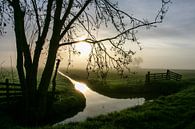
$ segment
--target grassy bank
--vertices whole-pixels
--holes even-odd
[[[105,82],[102,82],[102,80],[97,78],[95,74],[94,73],[90,74],[88,81],[85,81],[86,80],[86,71],[82,70],[74,70],[70,73],[68,75],[76,80],[84,81],[89,87],[93,90],[101,94],[114,98],[126,98],[143,97],[146,99],[151,99],[156,98],[160,96],[164,96],[169,95],[173,93],[175,93],[181,90],[186,88],[189,82],[189,81],[194,79],[193,76],[195,76],[195,71],[193,70],[172,70],[175,72],[179,73],[183,75],[183,77],[182,81],[166,80],[164,80],[154,81],[149,84],[145,85],[145,76],[148,70],[152,73],[161,73],[166,72],[166,70],[160,69],[138,69],[135,73],[128,75],[128,78],[120,78],[116,72],[110,72]]]
[[[114,75],[107,83],[107,88],[103,87],[102,82],[97,80],[90,82],[96,85],[90,85],[100,88],[102,85],[102,88],[97,91],[109,96],[111,94],[112,96],[117,95],[116,97],[130,97],[130,92],[135,93],[139,90],[139,93],[134,95],[141,95],[147,92],[149,93],[155,94],[156,92],[161,93],[166,93],[165,96],[160,97],[152,100],[153,101],[146,101],[146,103],[141,106],[139,106],[132,108],[126,109],[120,112],[116,112],[106,115],[102,115],[94,118],[90,118],[84,122],[76,123],[64,124],[66,125],[51,126],[51,125],[33,128],[31,129],[95,129],[156,129],[195,129],[195,123],[194,121],[195,117],[195,77],[190,75],[189,77],[185,76],[185,79],[181,82],[168,81],[158,82],[154,82],[144,90],[142,85],[136,85],[141,83],[140,78],[136,79],[133,84],[130,80],[122,81],[117,80]],[[61,101],[64,105],[60,106],[55,106],[59,108],[54,110],[63,116],[71,112],[72,109],[75,110],[75,106],[82,106],[78,104],[80,104],[82,96],[75,91],[68,81],[64,82],[64,78],[59,76],[57,81],[59,96],[58,96],[60,105]],[[7,128],[26,129],[29,127],[23,127],[19,125],[14,121],[6,115],[0,110],[0,116],[5,116],[0,118],[0,128]],[[78,75],[79,80],[84,80],[82,77],[83,74],[77,74],[76,76],[74,75],[70,76],[77,80],[76,78]],[[64,106],[73,107],[66,109]],[[172,94],[167,96],[167,93]],[[74,93],[77,93],[76,97]],[[114,91],[116,94],[113,95]],[[126,94],[128,96],[123,96]],[[63,100],[64,94],[65,96]]]
[[[186,129],[194,129],[195,127],[195,120],[194,122],[195,116],[195,85],[191,85],[186,89],[179,92],[175,94],[170,95],[166,97],[161,97],[152,101],[148,102],[141,106],[139,106],[129,109],[124,110],[120,112],[111,113],[107,115],[98,116],[98,117],[86,120],[85,122],[77,123],[72,123],[67,125],[63,125],[55,127],[47,127],[45,128],[58,129],[132,129]]]
[[[37,126],[52,125],[57,122],[63,121],[65,119],[75,115],[76,114],[80,111],[81,111],[85,108],[85,104],[86,100],[83,94],[79,92],[76,90],[75,89],[73,85],[70,81],[59,75],[56,81],[57,85],[56,90],[56,97],[54,103],[53,103],[48,111],[47,115],[41,123],[37,123]],[[0,104],[0,129],[9,129],[22,128],[26,126],[24,121],[25,121],[22,116],[22,111],[23,113],[21,106],[17,104],[18,105],[13,104],[13,105]],[[32,123],[33,126],[36,126],[36,124]]]
[[[138,92],[137,96],[145,93],[150,93],[154,95],[157,93],[159,97],[159,95],[166,95],[161,97],[154,99],[154,97],[152,101],[148,101],[143,105],[132,108],[126,109],[120,112],[116,112],[106,115],[102,115],[95,118],[90,118],[84,122],[76,123],[72,123],[55,127],[47,127],[45,128],[58,129],[108,129],[167,129],[195,129],[195,123],[194,121],[195,117],[195,80],[194,76],[194,71],[189,73],[185,71],[180,71],[185,73],[184,76],[184,80],[180,82],[170,81],[153,82],[149,85],[143,86],[145,85],[136,85],[143,81],[133,81],[138,83],[134,83],[132,86],[132,82],[124,81],[118,81],[117,79],[111,80],[113,79],[108,80],[106,84],[102,84],[102,82],[97,80],[91,80],[90,83],[91,83],[90,87],[95,90],[103,94],[113,97],[131,97],[130,93],[134,93]],[[119,95],[120,92],[124,95]],[[142,80],[139,77],[138,80]]]
[[[155,81],[151,83],[146,85],[141,83],[139,84],[133,84],[133,85],[129,82],[125,80],[118,80],[108,81],[105,83],[104,83],[101,81],[96,79],[92,79],[88,82],[88,86],[95,91],[104,95],[107,96],[114,98],[126,98],[143,97],[146,99],[151,99],[156,98],[160,96],[165,96],[170,94],[175,93],[187,87],[187,82],[183,81]]]

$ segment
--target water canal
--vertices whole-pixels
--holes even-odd
[[[85,84],[72,79],[68,76],[59,71],[58,73],[71,81],[76,89],[84,94],[84,95],[86,99],[86,106],[84,110],[76,115],[61,122],[59,123],[63,123],[76,122],[83,121],[89,117],[94,117],[99,115],[106,114],[111,112],[123,110],[123,109],[132,107],[143,104],[145,100],[144,98],[137,98],[125,99],[121,99],[111,98],[100,94],[92,90]]]

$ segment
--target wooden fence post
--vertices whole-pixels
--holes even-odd
[[[166,76],[166,80],[170,80],[170,70],[167,70]]]
[[[55,98],[56,84],[56,78],[59,66],[60,62],[60,59],[57,59],[55,71],[54,76],[52,82],[52,97]]]
[[[145,79],[146,83],[150,83],[150,72],[148,70],[148,73],[146,75],[146,81]]]
[[[6,86],[6,92],[7,102],[9,105],[9,80],[7,79],[5,80]]]

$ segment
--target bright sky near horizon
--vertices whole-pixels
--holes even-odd
[[[144,68],[153,68],[176,69],[195,69],[195,25],[195,13],[194,15],[195,9],[195,0],[172,0],[172,4],[171,4],[167,14],[162,24],[158,24],[158,27],[147,30],[144,28],[140,30],[137,36],[143,47],[143,51],[138,51],[136,56],[139,56],[143,58],[143,62],[140,66]],[[147,18],[152,20],[160,7],[160,0],[120,0],[119,3],[120,8],[131,14],[134,14],[135,17],[143,18]],[[16,61],[15,44],[15,38],[12,30],[8,30],[8,33],[4,37],[0,37],[0,66],[6,66],[10,65],[10,58],[11,56],[14,63]],[[83,54],[74,59],[73,65],[75,66],[79,65],[85,62],[86,58]],[[82,47],[79,51],[83,51]],[[82,58],[82,62],[80,62]],[[82,67],[85,68],[85,66]]]

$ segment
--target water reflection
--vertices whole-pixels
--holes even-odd
[[[77,90],[84,94],[84,95],[88,93],[86,92],[91,90],[87,87],[87,85],[81,82],[78,82],[74,80],[68,76],[63,73],[59,71],[58,72],[59,74],[70,80],[73,84],[76,90]]]
[[[79,91],[84,94],[86,94],[86,93],[89,89],[86,84],[78,82],[77,81],[74,85],[75,89]]]
[[[86,99],[86,106],[84,110],[85,111],[80,112],[76,115],[61,122],[59,123],[66,123],[73,122],[82,121],[89,117],[94,117],[103,114],[105,114],[116,111],[119,111],[126,108],[133,107],[137,105],[141,105],[144,103],[145,99],[143,98],[125,99],[120,99],[110,98],[106,96],[99,94],[98,93],[93,91],[89,88],[88,88],[86,84],[79,82],[76,81],[72,79],[66,75],[61,72],[58,73],[67,78],[74,84],[75,88],[76,89],[83,93]]]

